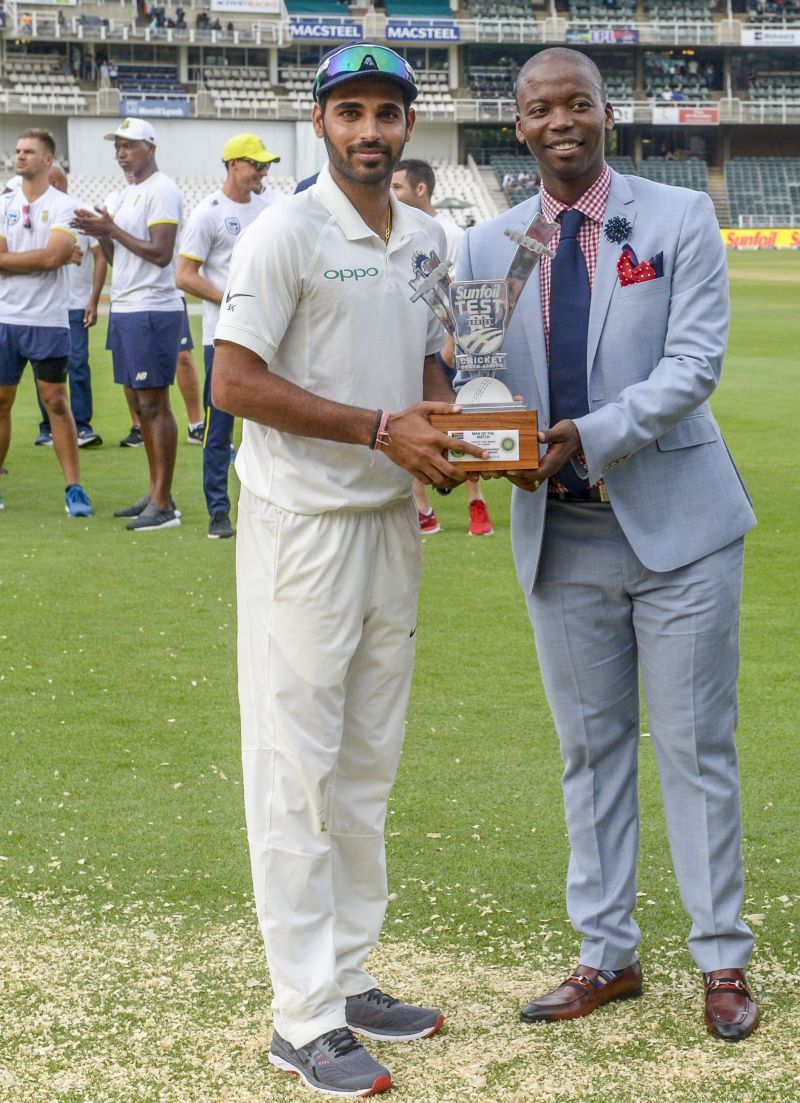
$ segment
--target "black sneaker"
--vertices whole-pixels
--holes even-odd
[[[203,421],[189,426],[187,432],[187,443],[203,445],[205,433],[205,422]]]
[[[131,427],[129,434],[120,441],[120,447],[124,447],[135,448],[143,445],[143,440],[140,427],[135,425]]]
[[[235,531],[231,523],[230,518],[228,513],[216,513],[211,516],[208,528],[208,538],[215,539],[224,539],[233,537]]]
[[[301,1077],[309,1087],[322,1093],[354,1097],[364,1097],[388,1090],[392,1087],[391,1073],[374,1059],[355,1038],[347,1027],[330,1031],[296,1050],[275,1031],[272,1038],[268,1060],[274,1067]]]
[[[129,521],[126,527],[128,530],[143,531],[151,531],[180,526],[181,522],[176,510],[172,509],[161,509],[149,501],[146,506],[140,514]]]
[[[101,446],[103,442],[101,436],[95,432],[89,427],[84,426],[77,430],[77,439],[79,448],[93,447],[97,447]]]
[[[354,1031],[372,1039],[392,1042],[426,1038],[436,1033],[443,1025],[445,1018],[443,1014],[436,1010],[405,1004],[385,994],[377,987],[364,993],[346,998],[346,1024]]]

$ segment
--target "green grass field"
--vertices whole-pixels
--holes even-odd
[[[145,492],[146,456],[116,445],[129,426],[124,401],[110,379],[102,322],[92,339],[97,429],[107,442],[80,457],[97,516],[84,521],[65,517],[60,472],[51,450],[31,447],[37,419],[29,373],[19,390],[0,526],[0,1101],[11,1103],[275,1103],[308,1097],[293,1081],[268,1069],[269,989],[252,907],[242,805],[235,684],[234,542],[207,540],[199,448],[180,443],[174,494],[184,516],[180,529],[136,536],[110,514]],[[392,899],[374,967],[390,992],[443,1005],[449,1028],[428,1043],[374,1050],[394,1071],[397,1098],[415,1101],[713,1103],[799,1100],[797,740],[795,719],[799,533],[797,456],[800,253],[731,255],[733,323],[726,374],[713,406],[757,506],[760,524],[747,541],[739,740],[745,813],[746,909],[759,939],[750,974],[762,998],[763,1028],[738,1048],[713,1041],[702,1028],[701,989],[684,944],[687,928],[672,874],[651,747],[643,739],[641,756],[642,846],[638,918],[644,932],[645,997],[571,1024],[524,1029],[516,1019],[520,1003],[562,979],[575,957],[578,942],[564,915],[563,886],[567,856],[555,736],[539,680],[532,638],[510,559],[507,487],[493,482],[486,490],[497,534],[486,541],[467,538],[464,492],[436,501],[445,532],[426,541],[417,667],[404,754],[387,827]]]

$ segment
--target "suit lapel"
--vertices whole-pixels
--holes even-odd
[[[611,297],[618,278],[616,266],[622,244],[609,241],[601,229],[598,258],[592,290],[587,342],[587,366],[590,375]],[[626,219],[632,227],[635,223],[637,210],[634,198],[628,183],[623,177],[611,170],[611,185],[603,225],[614,216]]]
[[[538,263],[527,282],[518,302],[514,317],[521,319],[533,370],[539,397],[539,408],[542,424],[549,424],[549,384],[546,348],[542,318],[540,272]],[[537,194],[534,200],[534,204],[519,228],[526,229],[534,215],[540,211],[540,198]]]

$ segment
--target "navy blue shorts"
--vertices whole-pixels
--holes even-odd
[[[136,389],[162,388],[174,384],[182,330],[186,311],[117,313],[112,310],[109,321],[106,348],[112,352],[113,368],[115,382]]]
[[[184,321],[180,343],[180,351],[191,351],[194,347],[187,307],[184,300]]]
[[[15,386],[20,382],[26,362],[30,361],[35,376],[43,381],[57,383],[66,382],[68,375],[68,359],[70,352],[70,334],[68,328],[58,327],[13,325],[0,323],[0,385]]]

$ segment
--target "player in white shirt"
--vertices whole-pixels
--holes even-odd
[[[231,415],[214,407],[210,397],[214,351],[213,337],[228,276],[233,248],[242,233],[277,196],[273,189],[263,189],[263,182],[270,165],[281,159],[270,152],[256,134],[244,133],[233,136],[222,150],[222,160],[226,167],[226,178],[222,186],[198,204],[188,221],[182,237],[176,276],[178,288],[203,300],[203,338],[205,377],[203,397],[206,420],[203,459],[203,487],[210,519],[208,533],[209,538],[228,538],[233,536],[228,489],[229,461],[234,419]]]
[[[82,255],[70,224],[72,209],[69,200],[48,183],[55,152],[55,141],[46,130],[30,129],[23,132],[16,145],[16,171],[22,178],[22,186],[2,197],[0,220],[0,465],[2,469],[10,444],[11,410],[25,365],[30,360],[38,391],[51,422],[54,448],[66,481],[65,504],[69,516],[91,516],[92,506],[80,483],[77,435],[66,388],[70,347],[66,264],[80,262]]]
[[[268,1060],[321,1092],[357,1096],[388,1089],[392,1077],[358,1044],[351,1030],[387,1040],[427,1037],[441,1027],[443,1014],[391,1000],[365,970],[365,961],[380,934],[387,898],[383,829],[402,739],[412,669],[421,556],[411,476],[450,486],[466,477],[444,457],[449,438],[430,426],[430,414],[451,410],[452,392],[433,355],[443,345],[442,327],[422,301],[411,302],[409,287],[415,254],[444,249],[444,235],[435,222],[395,201],[390,193],[391,173],[414,126],[415,75],[403,58],[384,46],[364,43],[332,51],[321,61],[314,84],[313,127],[326,144],[329,162],[311,188],[265,210],[236,245],[215,339],[213,404],[246,419],[236,465],[242,483],[237,534],[240,693],[246,813],[257,908],[273,984],[275,1028]]]
[[[436,220],[445,232],[447,243],[446,257],[452,270],[455,266],[464,232],[451,218],[434,208],[432,200],[436,182],[434,170],[429,163],[418,159],[405,159],[397,165],[392,178],[392,190],[399,200],[422,211]],[[467,481],[469,523],[468,532],[474,536],[493,535],[493,528],[479,482]],[[420,529],[424,535],[432,535],[441,531],[441,527],[428,499],[425,485],[418,480],[414,481],[414,496],[418,510]],[[451,378],[455,377],[451,367],[440,356],[440,363]],[[452,354],[452,340],[446,342],[445,355]]]
[[[132,506],[117,511],[115,515],[129,517],[128,529],[146,531],[178,526],[181,519],[170,494],[177,448],[177,425],[169,403],[169,389],[174,379],[185,315],[182,300],[174,285],[177,233],[182,216],[182,198],[175,183],[157,169],[155,130],[146,120],[125,117],[116,131],[104,136],[115,143],[116,159],[130,183],[118,192],[114,209],[77,210],[71,225],[97,239],[112,270],[111,303],[107,346],[112,352],[115,380],[121,384],[139,419],[150,471],[149,491]]]
[[[78,234],[77,239],[83,254],[82,264],[67,266],[69,297],[70,356],[68,365],[70,405],[77,428],[78,444],[80,448],[102,445],[102,439],[91,427],[93,405],[89,356],[89,329],[97,323],[98,305],[108,267],[97,242],[83,234]],[[63,194],[67,195],[68,183],[67,176],[60,164],[53,164],[49,178],[51,185]],[[52,437],[48,415],[40,401],[42,416],[39,435],[33,443],[37,445],[52,445]],[[85,206],[79,199],[72,198],[73,209]]]

